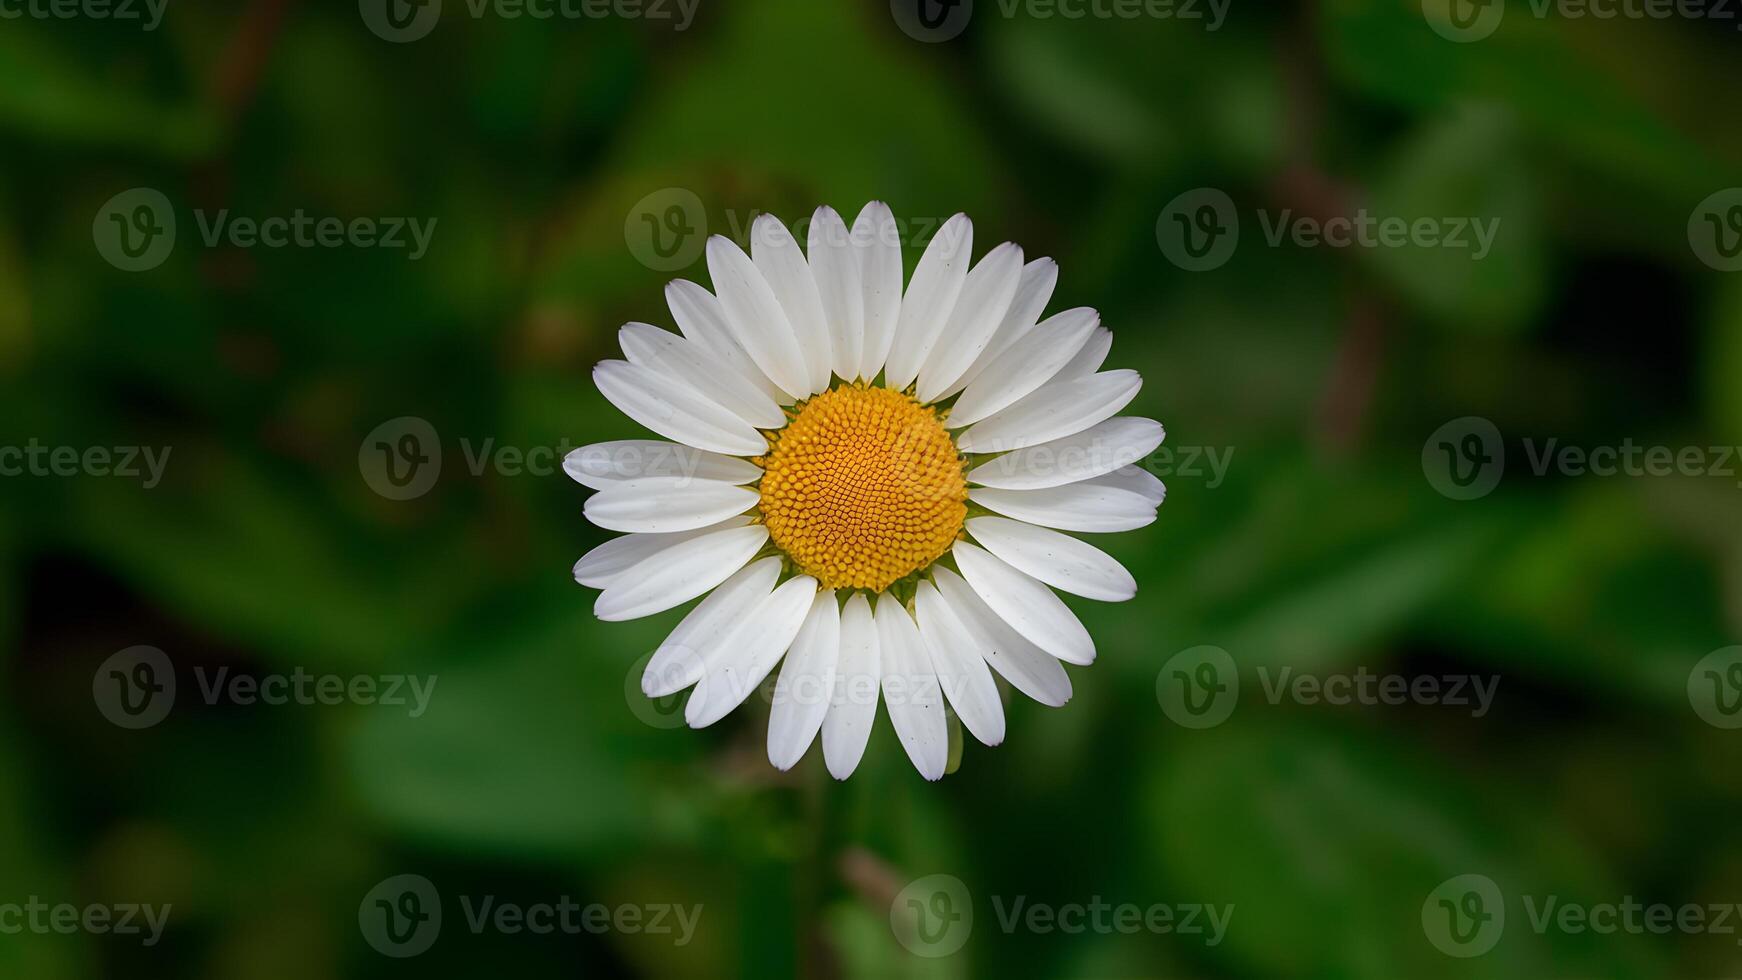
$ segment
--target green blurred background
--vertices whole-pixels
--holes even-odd
[[[93,475],[0,478],[0,902],[172,903],[161,943],[113,935],[0,935],[0,975],[11,978],[644,977],[1709,977],[1742,975],[1736,934],[1602,935],[1532,930],[1517,896],[1700,904],[1742,901],[1742,732],[1703,721],[1688,684],[1700,658],[1742,639],[1742,510],[1736,476],[1579,478],[1530,472],[1522,440],[1708,447],[1742,442],[1742,278],[1703,263],[1688,226],[1708,195],[1742,183],[1735,20],[1565,18],[1514,2],[1492,37],[1454,43],[1410,0],[1233,3],[1219,29],[1181,16],[1065,19],[983,0],[960,36],[932,44],[906,34],[884,0],[703,0],[687,30],[645,15],[542,21],[449,8],[426,38],[390,44],[352,2],[171,0],[160,25],[30,16],[0,20],[0,445],[172,447],[161,484]],[[484,445],[530,450],[642,435],[595,392],[588,375],[628,319],[667,324],[662,284],[706,269],[655,270],[637,259],[633,228],[675,189],[697,195],[709,231],[739,237],[759,210],[797,221],[825,202],[849,216],[874,197],[924,228],[959,210],[975,218],[978,252],[1008,238],[1063,267],[1052,309],[1092,304],[1116,334],[1110,366],[1140,368],[1147,384],[1132,410],[1167,424],[1170,448],[1232,453],[1224,478],[1151,460],[1171,491],[1152,528],[1098,540],[1137,574],[1140,596],[1120,606],[1074,602],[1100,647],[1062,710],[1011,697],[1006,744],[966,747],[959,772],[924,784],[880,718],[863,766],[846,784],[827,778],[817,748],[789,775],[766,764],[764,698],[697,734],[635,693],[636,665],[680,615],[599,624],[568,566],[600,539],[568,478],[469,462]],[[467,931],[457,898],[704,906],[692,943],[639,933],[536,936]],[[1494,251],[1270,246],[1258,216],[1351,214],[1362,205],[1387,216],[1499,218]],[[1500,677],[1493,709],[1268,703],[1257,670]],[[408,217],[438,221],[426,256],[387,249],[207,246],[194,215]],[[436,676],[430,707],[203,704],[194,677],[230,673]],[[1001,931],[993,902],[1234,904],[1228,936]],[[1486,956],[1454,959],[1424,938],[1422,903],[1441,880],[1486,874],[1509,896],[1505,937]],[[443,894],[446,925],[432,951],[403,961],[378,954],[359,928],[359,905],[383,878],[423,875]],[[1170,656],[1207,643],[1232,654],[1245,687],[1225,724],[1192,731],[1160,710],[1156,682]],[[1462,416],[1486,417],[1504,434],[1510,466],[1492,495],[1450,500],[1423,473],[1424,441]],[[935,873],[964,883],[977,919],[960,953],[926,959],[896,941],[889,906],[902,885]],[[132,731],[107,722],[92,691],[111,655],[144,643],[173,660],[180,697],[163,723]],[[1156,235],[1169,201],[1200,186],[1229,194],[1244,225],[1232,260],[1203,273],[1170,264]],[[156,269],[121,272],[98,251],[105,201],[139,186],[164,193],[180,226],[174,252]],[[378,425],[410,415],[434,427],[445,464],[429,492],[402,502],[375,492],[359,459]]]

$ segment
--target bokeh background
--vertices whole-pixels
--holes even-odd
[[[884,0],[703,0],[685,30],[645,13],[536,21],[449,7],[426,37],[392,43],[353,2],[171,0],[158,28],[86,17],[0,19],[0,445],[170,447],[162,482],[90,474],[0,479],[0,902],[172,903],[161,943],[114,935],[0,934],[0,975],[19,978],[644,977],[1716,977],[1742,974],[1737,934],[1601,935],[1532,929],[1521,898],[1704,905],[1742,901],[1742,736],[1699,710],[1698,662],[1742,638],[1742,498],[1737,475],[1583,477],[1531,471],[1524,444],[1718,446],[1742,443],[1742,278],[1703,261],[1701,202],[1742,182],[1735,19],[1577,19],[1511,2],[1492,36],[1452,41],[1414,0],[1233,1],[1218,29],[1182,16],[1068,19],[982,0],[958,34],[919,40]],[[697,734],[635,693],[636,666],[680,615],[603,625],[568,567],[603,536],[580,516],[585,491],[548,466],[535,473],[470,457],[503,446],[523,453],[640,435],[589,383],[625,320],[669,324],[660,288],[706,268],[652,269],[635,233],[689,193],[708,232],[743,237],[759,210],[797,221],[825,202],[849,216],[874,197],[915,221],[909,268],[932,224],[960,210],[974,217],[979,251],[1007,238],[1063,267],[1052,309],[1092,304],[1116,333],[1111,361],[1147,378],[1134,410],[1166,423],[1173,459],[1149,461],[1171,492],[1152,528],[1100,540],[1141,582],[1134,602],[1076,605],[1100,647],[1064,709],[1009,698],[1006,744],[965,747],[958,772],[924,784],[882,718],[851,781],[829,780],[816,749],[789,775],[766,764],[764,699]],[[458,898],[704,906],[693,941],[630,932],[537,936],[467,931]],[[413,217],[437,222],[428,251],[206,245],[195,216]],[[1270,245],[1260,221],[1353,214],[1499,219],[1493,251]],[[241,675],[435,676],[426,713],[383,705],[206,705],[196,682],[222,668]],[[1258,671],[1499,678],[1490,712],[1433,703],[1337,706],[1265,699]],[[996,913],[1020,896],[1030,903],[1234,904],[1227,936],[1004,931]],[[425,955],[390,959],[365,941],[358,910],[380,881],[420,874],[442,893],[446,927]],[[1424,936],[1423,904],[1438,884],[1482,873],[1506,893],[1506,934],[1482,957],[1446,956]],[[954,876],[972,897],[973,935],[950,957],[915,956],[890,926],[897,890],[933,873]],[[1241,671],[1240,703],[1220,726],[1194,731],[1160,708],[1164,663],[1202,644],[1226,649]],[[180,693],[167,719],[138,731],[111,724],[95,696],[106,660],[140,644],[166,653]],[[123,272],[100,249],[105,203],[132,187],[161,191],[178,219],[175,248],[155,269]],[[1162,250],[1169,202],[1206,186],[1228,195],[1243,226],[1225,265],[1189,273]],[[1492,494],[1460,501],[1435,489],[1430,435],[1471,415],[1502,433],[1508,466]],[[406,416],[429,423],[444,463],[427,493],[394,501],[368,477],[369,434]],[[1184,465],[1192,448],[1224,454],[1226,473]]]

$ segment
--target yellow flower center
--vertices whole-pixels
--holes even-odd
[[[950,548],[965,520],[967,493],[962,460],[937,414],[906,395],[886,388],[845,384],[803,402],[792,422],[775,436],[760,484],[760,509],[773,542],[804,571],[829,588],[858,588],[879,591],[933,562]]]

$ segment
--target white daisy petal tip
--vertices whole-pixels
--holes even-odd
[[[781,771],[789,770],[803,757],[820,731],[830,704],[840,647],[841,619],[835,589],[820,589],[816,593],[807,616],[782,663],[771,705],[767,736],[767,752],[771,764]]]

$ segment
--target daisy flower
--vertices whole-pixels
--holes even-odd
[[[938,780],[949,766],[950,714],[987,746],[1004,740],[1005,716],[994,674],[1038,702],[1058,707],[1072,692],[1063,664],[1088,665],[1096,657],[1092,637],[1053,590],[1115,602],[1135,595],[1133,576],[1100,549],[1062,532],[1128,531],[1151,523],[1165,492],[1160,482],[1137,466],[1164,438],[1157,421],[1116,416],[1141,388],[1134,370],[1101,370],[1112,340],[1092,308],[1041,316],[1057,281],[1057,264],[1005,242],[972,264],[972,223],[958,213],[931,238],[904,290],[899,230],[888,207],[873,201],[850,228],[827,206],[815,211],[804,250],[780,220],[764,214],[753,223],[750,255],[723,236],[709,239],[705,256],[714,291],[679,279],[665,293],[679,332],[631,322],[619,332],[624,359],[600,362],[593,377],[602,394],[627,416],[668,441],[624,440],[582,447],[564,460],[567,473],[596,492],[584,505],[589,521],[622,535],[588,552],[573,568],[577,582],[600,590],[594,613],[609,621],[649,616],[704,596],[651,656],[642,689],[656,699],[692,688],[683,713],[691,728],[709,726],[739,705],[779,666],[766,741],[772,765],[788,770],[820,735],[826,766],[837,779],[849,776],[862,758],[880,700],[903,747],[923,778]]]

